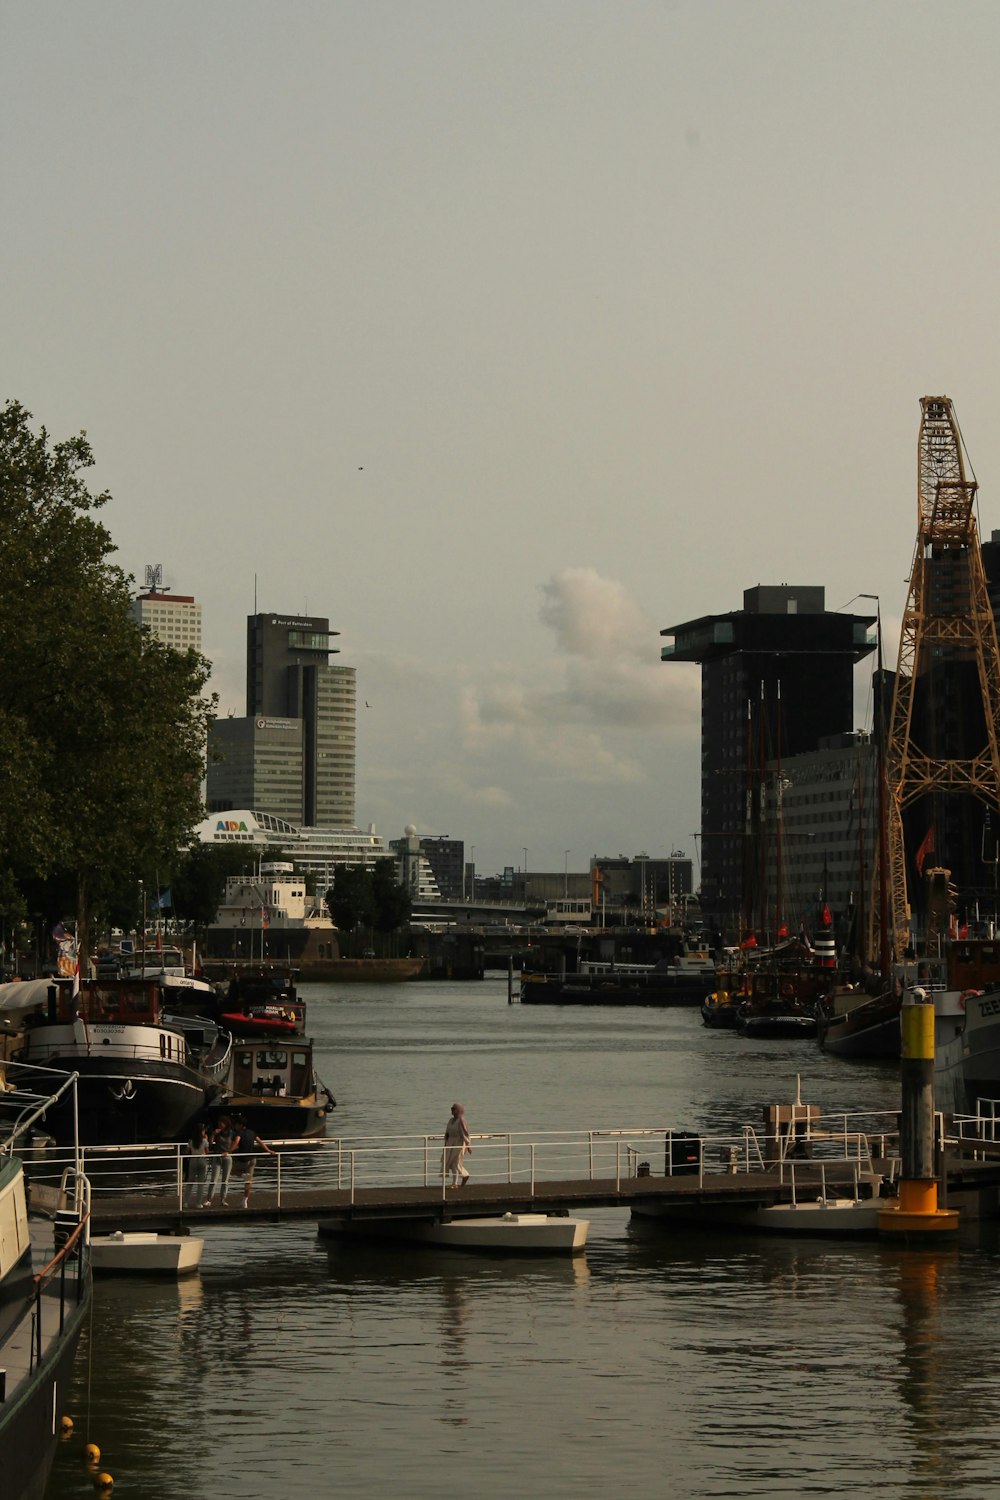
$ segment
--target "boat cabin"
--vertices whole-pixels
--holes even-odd
[[[98,979],[84,981],[75,995],[69,983],[53,984],[48,988],[45,1021],[71,1024],[75,1018],[82,1017],[89,1022],[106,1022],[127,1025],[159,1025],[162,1019],[162,1001],[160,987],[153,980]]]
[[[313,1092],[313,1078],[311,1048],[300,1045],[284,1045],[272,1039],[256,1043],[240,1042],[234,1048],[230,1091],[235,1095],[255,1096],[261,1098],[277,1097],[301,1098]]]

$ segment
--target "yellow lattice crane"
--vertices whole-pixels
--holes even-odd
[[[886,775],[889,805],[889,918],[897,957],[907,943],[908,919],[902,811],[921,798],[962,793],[973,795],[991,809],[1000,808],[1000,653],[986,582],[975,510],[976,481],[966,454],[951,400],[947,397],[923,397],[918,452],[918,531],[901,634],[886,752]],[[943,708],[948,689],[948,674],[964,663],[969,681],[974,660],[982,710],[964,700],[961,730],[956,732]]]

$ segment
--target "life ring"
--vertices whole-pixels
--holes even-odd
[[[958,1001],[960,1009],[964,1012],[969,998],[976,998],[983,992],[973,989],[969,989],[961,993]]]

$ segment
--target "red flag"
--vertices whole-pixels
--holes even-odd
[[[915,855],[915,862],[918,875],[922,876],[925,862],[929,854],[935,853],[935,830],[932,822],[927,832]]]
[[[755,934],[751,931],[743,939],[740,944],[741,950],[746,950],[756,948],[757,942]]]

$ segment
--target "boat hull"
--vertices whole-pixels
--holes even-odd
[[[756,1038],[779,1039],[811,1039],[817,1035],[817,1022],[814,1016],[775,1013],[737,1017],[736,1028],[741,1035]]]
[[[68,1247],[70,1231],[79,1232],[79,1215],[72,1211],[57,1217],[56,1234],[39,1239],[39,1224],[29,1225],[23,1168],[6,1141],[0,1153],[0,1364],[4,1388],[0,1408],[0,1490],[5,1500],[42,1500],[59,1438],[76,1348],[92,1292],[88,1256],[79,1241]]]
[[[47,1060],[46,1067],[78,1072],[80,1141],[86,1145],[151,1144],[182,1139],[187,1128],[205,1106],[208,1091],[205,1080],[191,1069],[148,1059],[131,1067],[119,1057],[81,1056],[70,1053]],[[60,1145],[73,1143],[74,1135],[74,1109],[65,1099],[56,1102],[45,1115],[45,1128]],[[22,1086],[46,1092],[58,1075],[25,1075]]]
[[[82,1303],[69,1311],[58,1349],[42,1365],[34,1378],[21,1393],[12,1395],[8,1389],[8,1400],[0,1408],[0,1473],[4,1475],[3,1493],[6,1500],[43,1500],[59,1440],[62,1416],[66,1411],[73,1363],[87,1304]]]
[[[878,1214],[884,1206],[880,1199],[836,1199],[829,1198],[745,1208],[737,1203],[696,1210],[637,1205],[632,1208],[632,1222],[638,1231],[659,1227],[674,1229],[686,1224],[716,1231],[733,1231],[780,1235],[838,1238],[872,1238],[878,1233]]]
[[[867,1000],[842,1014],[830,1016],[821,1006],[817,1011],[818,1037],[821,1047],[833,1055],[850,1058],[885,1059],[899,1058],[901,1050],[901,1036],[900,1021],[901,999],[895,996],[886,996],[876,1000]]]
[[[211,1111],[213,1120],[219,1113],[240,1116],[266,1141],[304,1139],[323,1135],[326,1127],[327,1106],[314,1097],[310,1099],[280,1098],[269,1099],[254,1095],[230,1094]]]
[[[451,1249],[497,1254],[578,1254],[585,1249],[589,1227],[589,1220],[565,1216],[524,1213],[511,1213],[501,1216],[463,1218],[436,1223],[395,1220],[388,1223],[375,1221],[331,1221],[320,1226],[323,1238],[356,1238],[396,1240]]]
[[[199,1268],[205,1241],[201,1237],[186,1235],[159,1235],[154,1233],[121,1232],[110,1235],[91,1237],[91,1265],[95,1274],[180,1276],[194,1274]]]

